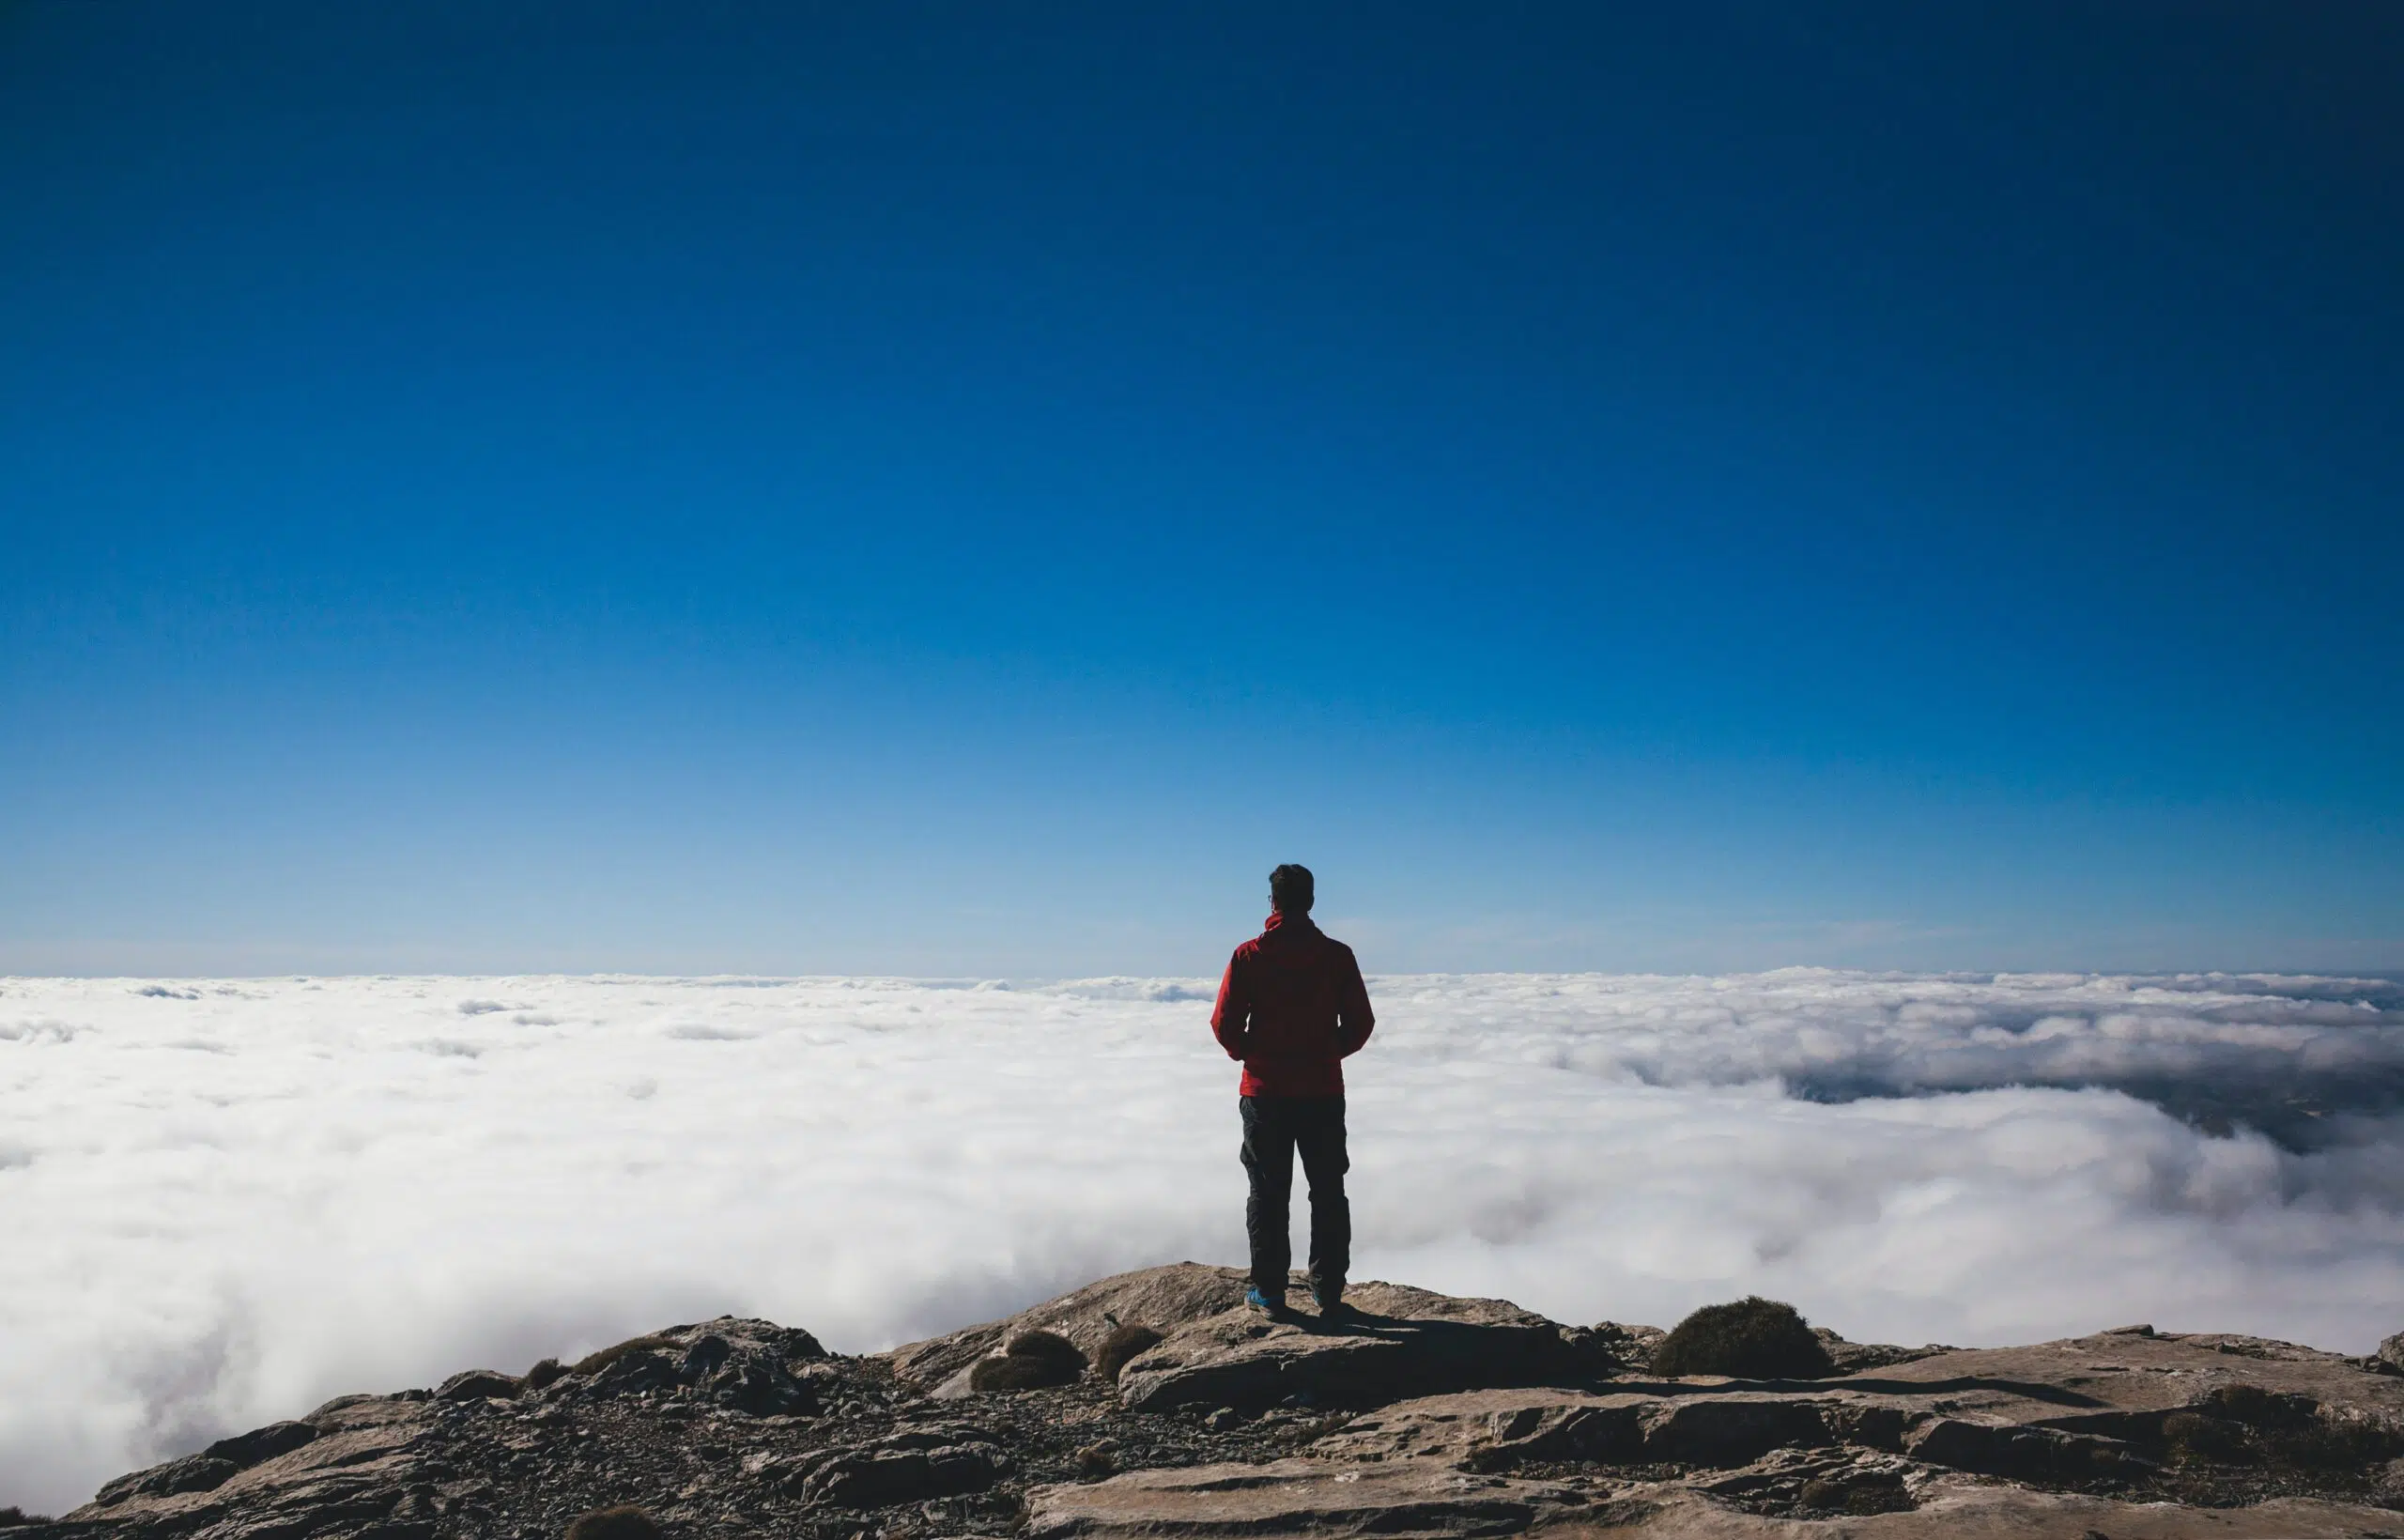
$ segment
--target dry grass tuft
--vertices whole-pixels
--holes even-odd
[[[662,1540],[662,1532],[655,1520],[641,1508],[627,1503],[590,1512],[577,1518],[566,1531],[565,1540]]]
[[[1115,1382],[1127,1363],[1163,1340],[1162,1333],[1148,1325],[1132,1324],[1119,1326],[1102,1343],[1095,1354],[1094,1368],[1105,1382]]]
[[[1839,1372],[1825,1347],[1792,1305],[1753,1296],[1735,1301],[1701,1307],[1680,1322],[1654,1350],[1651,1371],[1667,1375],[1714,1375],[1751,1378],[1820,1378]]]
[[[1066,1338],[1053,1332],[1038,1330],[1025,1332],[1010,1340],[1002,1357],[981,1360],[971,1369],[970,1387],[978,1391],[1017,1391],[1073,1384],[1085,1372],[1086,1357]]]
[[[598,1350],[578,1361],[567,1372],[581,1375],[596,1374],[628,1354],[647,1350],[681,1351],[681,1346],[669,1339],[654,1335],[646,1335],[630,1339]]]

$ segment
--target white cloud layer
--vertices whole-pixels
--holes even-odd
[[[111,1474],[352,1390],[405,1387],[473,1363],[507,1368],[726,1310],[771,1317],[859,1351],[997,1314],[1115,1270],[1182,1258],[1241,1260],[1233,1072],[1205,1029],[1211,980],[1109,979],[1016,989],[890,981],[491,978],[260,981],[0,979],[0,1503],[68,1507]],[[2128,1321],[2261,1332],[2358,1352],[2404,1323],[2404,995],[2379,981],[2255,978],[1902,977],[1798,970],[1734,978],[1492,975],[1373,979],[1382,1024],[1351,1073],[1357,1274],[1512,1298],[1562,1319],[1671,1321],[1696,1304],[1761,1290],[1857,1339],[1979,1343],[2040,1339]]]

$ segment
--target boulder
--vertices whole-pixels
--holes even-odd
[[[651,1394],[704,1402],[749,1415],[814,1415],[818,1409],[817,1393],[793,1365],[824,1360],[826,1351],[811,1333],[756,1319],[724,1317],[701,1323],[683,1325],[631,1339],[593,1353],[563,1371],[549,1360],[528,1376],[529,1394],[547,1403]]]
[[[2404,1332],[2400,1332],[2381,1341],[2374,1355],[2377,1360],[2399,1370],[2404,1370]]]
[[[716,1332],[702,1332],[686,1347],[679,1363],[679,1378],[689,1384],[703,1381],[724,1365],[733,1352],[732,1347],[723,1335]]]
[[[672,1390],[680,1383],[680,1361],[662,1348],[644,1347],[617,1353],[590,1377],[590,1393],[598,1397],[610,1397]]]
[[[318,1437],[319,1429],[306,1421],[283,1421],[209,1444],[203,1455],[232,1461],[238,1468],[247,1468],[301,1447]]]
[[[465,1401],[490,1397],[512,1398],[519,1393],[523,1382],[516,1377],[487,1369],[472,1369],[455,1374],[443,1380],[435,1393],[436,1399],[443,1401]]]
[[[1652,1355],[1668,1333],[1661,1328],[1646,1325],[1634,1325],[1605,1320],[1589,1329],[1597,1347],[1606,1351],[1624,1368],[1641,1371],[1649,1368]]]

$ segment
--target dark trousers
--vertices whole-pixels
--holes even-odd
[[[1309,1272],[1313,1293],[1323,1301],[1340,1297],[1349,1268],[1350,1215],[1343,1180],[1348,1168],[1344,1098],[1241,1097],[1240,1101],[1243,1137],[1241,1158],[1250,1183],[1246,1217],[1253,1283],[1272,1300],[1284,1298],[1291,1262],[1289,1217],[1293,1158],[1299,1150],[1308,1186],[1311,1209]]]

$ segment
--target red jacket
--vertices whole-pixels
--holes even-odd
[[[1241,1096],[1334,1097],[1344,1093],[1340,1059],[1359,1050],[1370,1036],[1375,1022],[1361,972],[1350,947],[1325,935],[1307,916],[1271,913],[1260,936],[1237,947],[1225,971],[1211,1022],[1213,1034],[1230,1057],[1244,1062]]]

